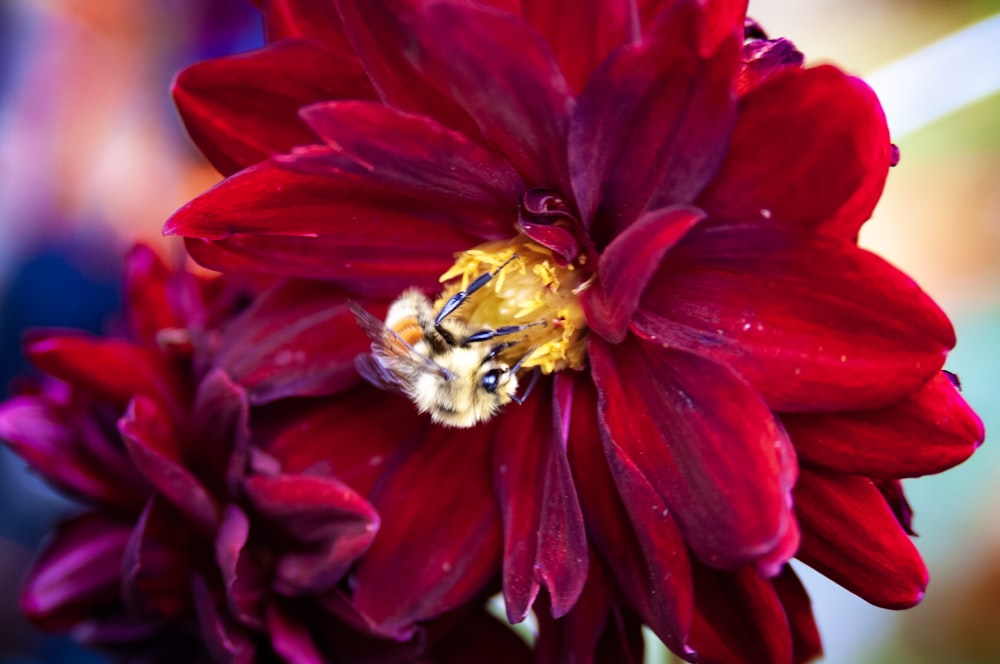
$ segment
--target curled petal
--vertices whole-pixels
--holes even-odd
[[[218,605],[217,599],[209,588],[204,578],[196,575],[192,584],[195,608],[201,636],[214,661],[236,664],[252,664],[256,661],[254,644],[251,635]]]
[[[921,600],[928,581],[927,570],[918,552],[877,488],[867,478],[821,473],[804,469],[795,490],[796,511],[802,530],[802,542],[798,558],[842,586],[876,606],[895,609],[909,608]]]
[[[244,625],[259,629],[264,627],[264,611],[268,580],[263,572],[263,566],[256,564],[247,546],[250,529],[250,522],[245,512],[235,505],[226,505],[221,525],[215,540],[215,559],[222,577],[230,613]]]
[[[812,610],[811,598],[790,565],[779,575],[772,580],[772,584],[783,607],[791,631],[793,651],[792,663],[797,664],[813,661],[823,654],[822,643]]]
[[[414,633],[414,623],[438,616],[472,599],[499,572],[502,543],[501,519],[492,490],[492,425],[483,425],[471,430],[428,427],[425,439],[385,479],[373,499],[383,524],[369,552],[360,560],[353,578],[356,584],[354,605],[370,622],[375,633],[392,638],[405,639]]]
[[[587,313],[588,324],[597,334],[614,343],[621,342],[626,336],[629,324],[649,280],[656,271],[663,256],[691,227],[703,218],[704,214],[693,208],[679,207],[648,212],[615,238],[601,254],[598,266],[600,280],[582,293],[581,300]]]
[[[705,562],[715,568],[732,569],[751,563],[757,563],[767,575],[777,573],[785,559],[792,554],[798,534],[791,511],[791,480],[795,475],[781,466],[793,462],[784,451],[784,434],[758,393],[724,366],[696,355],[629,339],[615,347],[593,338],[589,345],[594,377],[600,397],[599,412],[606,453],[625,502],[629,505],[628,487],[648,484],[664,502],[656,508],[676,519],[691,549]],[[779,560],[771,555],[780,551]]]
[[[215,363],[245,389],[250,402],[256,405],[291,396],[317,396],[341,392],[359,381],[354,366],[354,357],[368,349],[370,341],[357,325],[347,306],[342,292],[325,284],[314,282],[289,282],[277,285],[257,298],[252,305],[227,327],[220,339]]]
[[[805,228],[817,228],[843,239],[854,239],[862,223],[868,218],[883,189],[890,162],[890,142],[885,118],[875,94],[862,82],[828,65],[811,69],[788,69],[755,88],[741,100],[740,112],[729,150],[717,177],[697,202],[712,218],[727,221],[752,221],[789,224]]]
[[[374,94],[357,61],[348,51],[337,51],[311,41],[290,40],[276,43],[258,51],[200,62],[184,70],[175,81],[173,94],[186,128],[199,148],[220,172],[227,175],[277,154],[288,152],[293,146],[316,143],[316,137],[296,114],[300,108],[317,101],[342,98],[371,99]]]
[[[899,401],[936,374],[955,341],[953,328],[944,313],[911,279],[878,257],[848,242],[784,227],[747,225],[696,228],[667,254],[645,292],[632,326],[641,336],[657,343],[690,350],[728,365],[751,383],[774,409],[786,411],[819,411],[873,408]]]
[[[569,168],[582,219],[591,230],[600,246],[631,225],[650,204],[656,208],[691,202],[713,175],[724,155],[737,106],[730,86],[737,62],[737,40],[727,40],[710,59],[699,54],[698,34],[705,15],[696,2],[680,2],[659,16],[642,40],[616,51],[597,70],[580,97],[570,123]]]
[[[940,373],[901,403],[879,409],[834,413],[808,413],[783,415],[782,419],[803,462],[844,473],[876,478],[892,478],[911,477],[941,472],[967,459],[984,440],[984,429],[981,421],[964,400],[944,373]]]
[[[494,484],[504,521],[504,554],[503,577],[504,595],[508,618],[512,622],[523,621],[537,594],[541,583],[547,587],[552,598],[552,609],[554,617],[561,617],[573,606],[582,591],[587,575],[587,548],[582,515],[566,455],[566,427],[560,410],[553,411],[546,402],[547,389],[537,389],[521,408],[504,414],[499,427],[494,455]]]
[[[293,541],[305,545],[305,551],[291,550],[281,555],[277,564],[275,584],[277,591],[286,594],[311,594],[328,590],[340,580],[348,568],[370,546],[379,526],[379,516],[367,501],[345,485],[331,478],[302,475],[287,475],[269,477],[259,476],[248,477],[245,484],[247,495],[255,510]]]

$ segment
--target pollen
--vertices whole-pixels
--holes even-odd
[[[550,250],[522,236],[513,239],[489,242],[456,255],[456,262],[440,279],[445,288],[434,308],[440,308],[454,293],[467,288],[472,281],[484,274],[493,272],[507,263],[485,287],[474,294],[462,306],[457,314],[474,326],[495,329],[506,326],[542,323],[522,330],[510,339],[518,344],[505,353],[514,362],[531,347],[531,353],[521,366],[526,369],[536,367],[546,374],[566,369],[581,369],[585,365],[587,326],[578,295],[589,285],[587,273],[574,264],[561,266],[556,263]],[[515,253],[517,258],[508,262]]]

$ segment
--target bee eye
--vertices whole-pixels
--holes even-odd
[[[493,369],[482,376],[480,384],[484,390],[490,393],[495,393],[499,385],[499,379],[503,372],[501,369]]]

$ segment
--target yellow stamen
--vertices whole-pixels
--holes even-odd
[[[550,250],[522,236],[509,240],[488,242],[456,255],[456,262],[440,279],[446,286],[435,308],[439,309],[455,292],[466,289],[473,280],[486,273],[495,271],[516,253],[518,257],[497,273],[491,281],[467,300],[456,314],[474,326],[495,329],[503,326],[541,322],[546,324],[528,328],[511,336],[511,341],[522,341],[505,353],[505,358],[513,363],[530,348],[535,348],[522,366],[526,368],[539,367],[544,374],[567,369],[581,369],[585,364],[587,324],[577,295],[588,286],[587,275],[573,264],[563,267],[555,263]]]

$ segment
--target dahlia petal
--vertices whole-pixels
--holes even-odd
[[[642,40],[616,51],[598,68],[580,97],[569,127],[569,168],[582,219],[601,243],[606,243],[634,222],[650,203],[657,208],[690,202],[707,183],[722,160],[737,107],[729,86],[737,63],[735,40],[726,43],[710,59],[700,56],[697,41],[704,14],[695,2],[682,2],[660,16]]]
[[[590,542],[601,556],[632,607],[668,647],[688,660],[697,654],[685,644],[693,617],[693,585],[686,545],[672,516],[650,510],[648,482],[640,484],[648,489],[646,503],[634,502],[634,508],[627,512],[613,478],[603,451],[596,416],[598,399],[588,379],[576,378],[573,398],[569,457],[574,476],[581,487],[580,500]]]
[[[383,524],[371,548],[358,564],[353,579],[356,584],[354,606],[370,620],[374,633],[402,641],[414,633],[414,624],[454,609],[478,594],[499,570],[502,547],[501,519],[491,487],[492,425],[482,425],[471,431],[429,427],[425,438],[382,484],[373,500]]]
[[[321,103],[303,109],[301,113],[306,122],[332,149],[328,154],[317,150],[294,153],[278,159],[278,163],[299,171],[322,175],[332,170],[334,174],[348,167],[343,160],[345,156],[356,163],[356,173],[394,192],[394,196],[413,198],[432,208],[448,209],[452,216],[461,218],[464,229],[484,237],[502,237],[509,233],[524,187],[517,173],[509,163],[500,156],[425,116],[411,115],[375,103],[346,101]]]
[[[119,422],[119,429],[130,457],[137,468],[156,489],[198,527],[204,533],[213,534],[221,517],[220,508],[198,479],[184,466],[174,426],[168,414],[155,402],[140,395],[130,403],[123,418]]]
[[[254,443],[280,462],[282,472],[289,474],[331,474],[362,495],[367,495],[385,469],[386,462],[403,442],[413,437],[420,420],[411,402],[403,397],[384,393],[367,386],[360,386],[305,413],[296,413],[286,420],[290,423],[280,430],[269,434],[256,431]]]
[[[941,472],[967,459],[984,440],[984,430],[981,421],[942,372],[903,402],[880,409],[839,413],[808,413],[783,415],[782,419],[803,462],[839,472],[875,478],[913,477]]]
[[[123,276],[125,307],[128,317],[128,328],[136,340],[147,347],[156,347],[158,334],[161,330],[184,327],[185,323],[177,316],[168,286],[174,279],[177,273],[171,270],[155,251],[144,245],[137,245],[130,250],[124,260]]]
[[[595,67],[613,50],[635,40],[639,34],[634,0],[526,0],[522,3],[524,17],[540,32],[552,49],[556,59],[571,88],[578,92],[583,89]]]
[[[534,662],[532,652],[524,640],[505,624],[482,610],[471,610],[457,625],[449,630],[438,642],[433,644],[425,657],[436,664],[467,664],[472,661],[478,664],[508,664],[514,662]]]
[[[780,466],[790,460],[780,450],[784,434],[758,393],[724,366],[694,354],[630,340],[613,347],[594,337],[588,346],[599,397],[599,415],[605,448],[616,482],[627,506],[632,501],[629,492],[648,484],[665,504],[655,501],[664,516],[672,512],[689,546],[699,558],[713,567],[731,569],[757,562],[765,573],[776,573],[781,563],[769,555],[778,549],[790,557],[789,547],[798,536],[790,504],[790,473]]]
[[[663,256],[692,226],[705,217],[703,213],[693,208],[679,207],[648,212],[617,236],[600,255],[598,266],[600,280],[582,293],[581,300],[587,314],[588,324],[597,334],[614,343],[621,342],[626,336],[631,318],[650,279],[656,271]]]
[[[237,623],[216,604],[216,600],[202,576],[195,576],[192,583],[195,609],[202,639],[212,656],[213,661],[234,664],[252,664],[256,661],[253,640]]]
[[[749,568],[731,572],[721,572],[695,564],[696,616],[691,637],[692,644],[699,653],[699,662],[719,663],[728,662],[762,662],[791,664],[793,657],[792,637],[783,607],[770,582],[761,578]]]
[[[735,86],[737,95],[741,97],[775,75],[789,68],[801,68],[804,62],[804,55],[798,51],[792,42],[784,38],[774,39],[758,38],[745,42],[741,52],[741,65]]]
[[[559,397],[554,395],[556,411],[549,407],[547,389],[537,388],[521,408],[506,413],[499,425],[494,456],[494,484],[503,515],[504,539],[503,588],[508,619],[513,623],[521,622],[527,614],[542,584],[550,591],[554,618],[564,616],[580,596],[587,577],[587,546],[583,520],[566,456],[566,442],[568,409],[559,410]]]
[[[273,44],[259,51],[200,62],[181,71],[174,84],[173,95],[187,130],[198,147],[221,173],[228,175],[277,154],[287,152],[294,146],[315,143],[317,139],[297,114],[299,108],[317,101],[340,98],[370,99],[375,95],[357,62],[348,52],[332,50],[310,41],[290,40]]]
[[[488,143],[494,145],[515,167],[529,187],[546,187],[569,192],[566,158],[566,136],[573,100],[573,95],[548,46],[528,22],[517,16],[474,6],[429,2],[421,9],[413,37],[422,48],[408,50],[411,63],[429,80],[449,94],[474,121]]]
[[[879,607],[894,609],[908,608],[918,603],[923,596],[928,580],[927,570],[918,552],[877,488],[866,478],[817,472],[803,468],[795,493],[796,511],[802,530],[802,542],[798,555],[800,560],[867,601]]]
[[[284,475],[272,478],[256,475],[245,481],[246,493],[255,510],[292,540],[307,545],[306,550],[285,552],[278,560],[273,585],[278,592],[289,595],[318,593],[329,589],[339,581],[352,563],[369,548],[379,526],[379,516],[367,501],[345,485],[331,478],[300,475]]]
[[[912,527],[913,511],[906,497],[901,480],[874,479],[873,483],[883,496],[900,525],[909,536],[916,536],[917,534]]]
[[[191,533],[183,524],[178,527],[179,516],[161,497],[153,496],[147,503],[131,534],[120,565],[122,598],[131,615],[156,617],[166,620],[177,620],[190,610],[189,580],[194,569],[188,552],[193,545]]]
[[[263,629],[265,625],[264,600],[268,591],[267,585],[268,581],[262,569],[255,564],[246,548],[250,530],[250,523],[246,514],[238,507],[232,504],[226,506],[215,542],[215,559],[222,577],[229,611],[239,622],[252,628]]]
[[[426,115],[451,128],[461,132],[474,139],[479,137],[478,129],[466,112],[448,95],[440,89],[439,82],[432,77],[426,77],[418,66],[407,59],[406,54],[414,48],[414,38],[412,34],[413,12],[424,0],[368,0],[364,2],[336,0],[336,5],[342,18],[346,35],[350,41],[380,99],[388,105],[410,112]]]
[[[99,512],[90,512],[63,522],[56,528],[32,567],[21,591],[20,608],[32,622],[48,630],[65,630],[94,613],[118,602],[122,556],[130,533],[130,525]]]
[[[793,651],[792,663],[797,664],[813,661],[823,654],[822,641],[813,615],[811,599],[791,566],[786,566],[783,572],[771,581],[784,610],[791,632]]]
[[[172,369],[163,356],[153,349],[140,347],[126,341],[92,337],[83,334],[63,335],[51,335],[36,333],[35,338],[28,338],[25,352],[31,361],[44,372],[80,388],[95,393],[98,397],[123,407],[137,394],[158,398],[165,406],[176,407],[181,389]]]
[[[412,285],[439,290],[438,276],[453,264],[453,254],[479,244],[479,237],[462,229],[462,220],[450,218],[415,201],[404,201],[393,195],[393,190],[373,186],[372,182],[343,171],[337,177],[306,175],[265,162],[234,175],[177,211],[165,226],[164,233],[218,241],[211,244],[188,242],[188,247],[195,259],[214,269],[319,279],[338,283],[355,292],[390,298]]]
[[[651,280],[633,320],[633,330],[656,343],[689,350],[727,364],[751,383],[773,409],[788,411],[848,410],[883,406],[902,399],[937,373],[948,349],[954,345],[954,332],[945,314],[913,281],[882,259],[845,241],[777,226],[741,225],[694,229],[665,257],[657,274]]]
[[[328,660],[318,651],[307,626],[290,615],[275,603],[270,603],[267,608],[267,631],[270,636],[272,645],[276,653],[282,657],[285,661],[297,664],[325,664]]]
[[[63,407],[37,395],[27,395],[12,398],[0,405],[0,440],[25,461],[48,482],[61,490],[93,502],[125,511],[136,511],[145,501],[150,489],[136,473],[117,436],[110,437],[104,427],[87,413],[65,412],[73,406]]]
[[[697,202],[712,218],[727,221],[759,220],[821,230],[840,238],[854,239],[862,223],[867,220],[882,192],[890,163],[890,141],[884,114],[874,93],[862,82],[828,65],[811,69],[788,68],[744,96],[729,151],[715,180]]]
[[[190,437],[184,455],[191,459],[191,469],[204,477],[224,479],[229,495],[237,495],[248,462],[249,422],[249,406],[246,393],[240,386],[236,385],[222,369],[212,369],[199,383],[191,414],[192,430],[197,432],[197,437]]]
[[[257,405],[292,396],[317,396],[340,392],[359,382],[354,366],[354,357],[368,349],[370,342],[348,309],[342,293],[326,284],[311,282],[290,282],[277,285],[256,298],[253,304],[226,328],[219,341],[215,364],[224,370],[246,390],[250,403]]]
[[[334,2],[317,2],[313,0],[261,0],[265,34],[269,43],[287,39],[312,39],[327,45],[333,45],[340,51],[349,52],[349,47],[344,36],[344,29]]]

